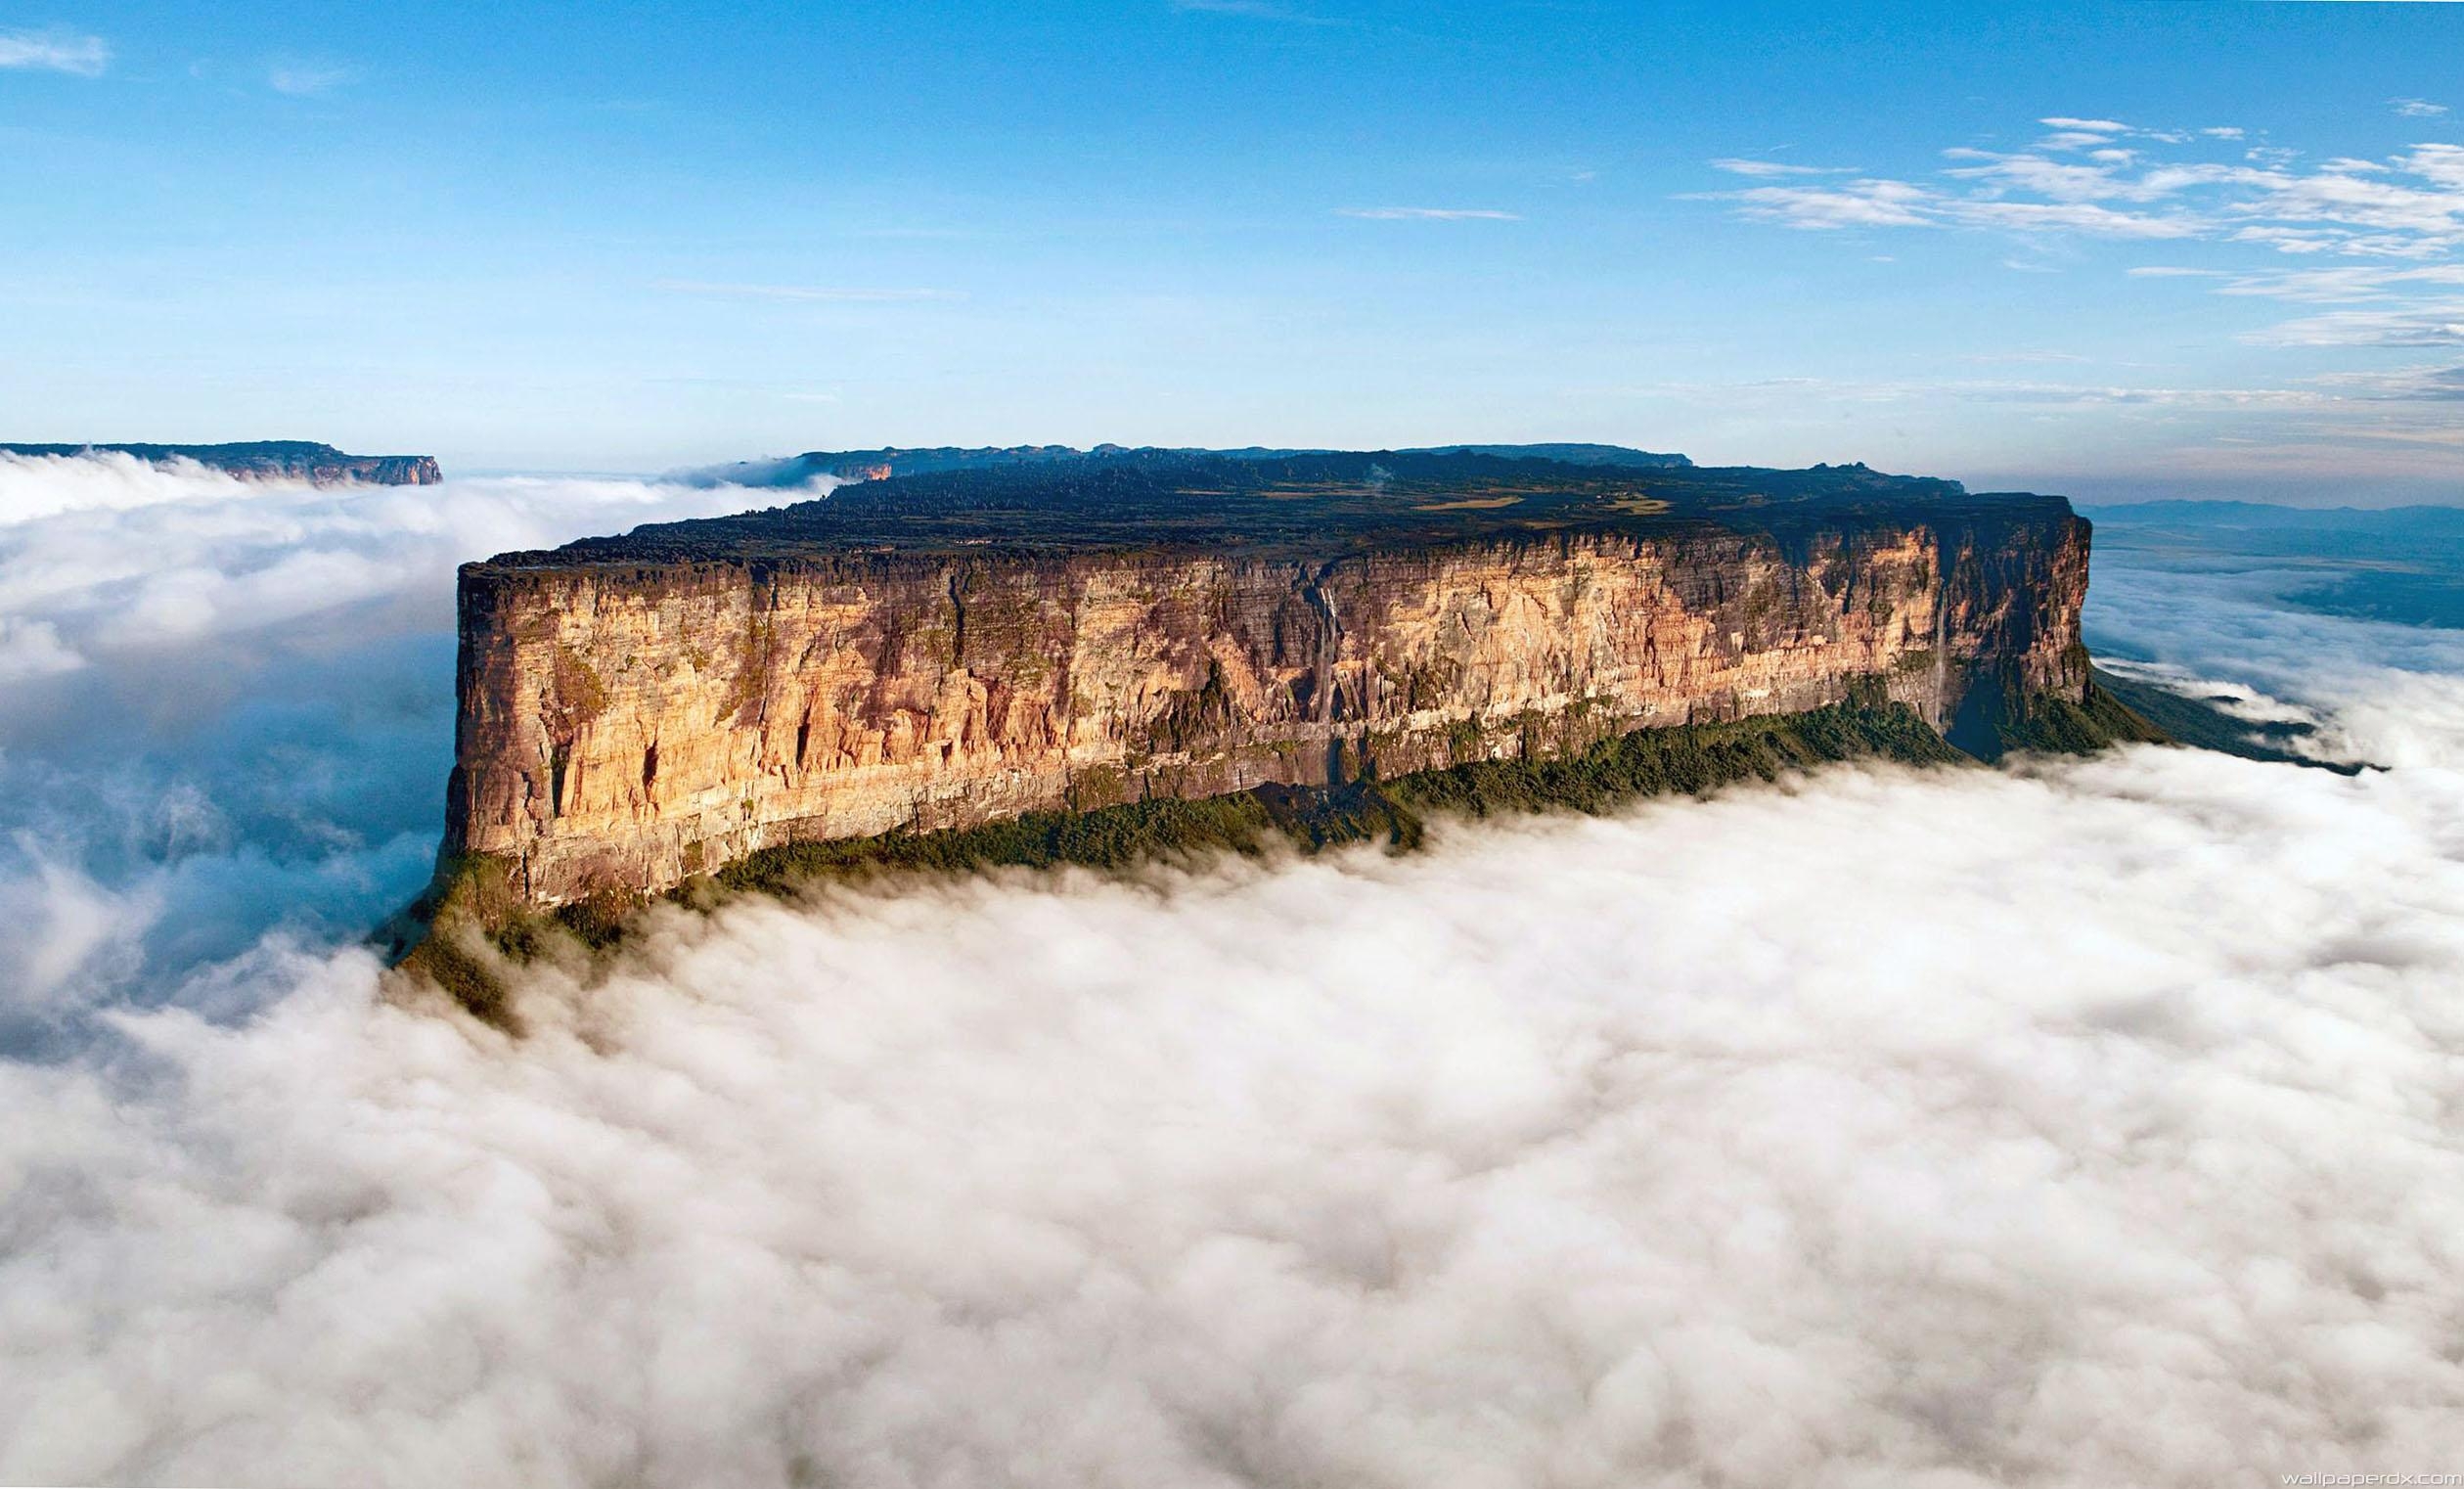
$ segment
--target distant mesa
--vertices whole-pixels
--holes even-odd
[[[1410,454],[1472,454],[1521,460],[1542,459],[1569,465],[1639,469],[1689,469],[1694,464],[1683,454],[1650,452],[1618,445],[1590,443],[1536,443],[1532,444],[1470,444],[1421,448],[1398,452]]]
[[[300,481],[323,487],[363,484],[385,485],[425,485],[441,483],[442,475],[435,458],[428,456],[365,456],[348,454],[323,442],[278,440],[205,444],[110,443],[66,444],[0,443],[0,453],[32,456],[73,457],[87,454],[119,453],[156,465],[186,460],[246,481]]]
[[[1271,460],[1337,453],[1322,449],[1135,447],[1106,443],[1085,450],[1063,445],[1025,445],[1009,447],[883,447],[874,449],[808,452],[790,457],[734,463],[681,473],[682,478],[695,484],[792,489],[808,486],[825,477],[846,483],[956,472],[1110,458],[1150,462],[1160,457],[1212,457],[1244,460]],[[1486,455],[1511,460],[1542,460],[1587,467],[1673,470],[1692,467],[1687,456],[1594,443],[1541,443],[1537,444],[1464,444],[1411,448],[1387,453],[1410,455]]]

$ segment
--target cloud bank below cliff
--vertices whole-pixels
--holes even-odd
[[[0,1285],[1,1478],[53,1481],[1302,1483],[2173,1482],[2455,1461],[2464,1093],[2464,786],[2445,771],[2345,777],[2141,749],[2016,776],[1855,772],[1597,821],[1483,828],[1413,861],[1366,856],[1135,885],[1009,882],[670,920],[601,987],[536,975],[526,1043],[376,1002],[367,959],[267,951],[228,973],[281,987],[260,1020],[225,1029],[179,1011],[124,1018],[130,1056],[110,1065],[4,1066]]]
[[[2176,678],[2219,680],[2228,692],[2256,690],[2262,715],[2283,715],[2273,704],[2290,701],[2320,733],[2304,746],[2324,758],[2393,765],[2464,766],[2464,631],[2340,616],[2302,608],[2299,597],[2319,584],[2321,573],[2269,561],[2245,564],[2171,563],[2142,554],[2099,558],[2085,619],[2086,640],[2097,654],[2160,662]]]
[[[753,492],[615,479],[463,478],[432,487],[319,488],[246,484],[186,462],[160,469],[120,454],[69,458],[0,455],[0,1053],[66,1014],[116,998],[160,999],[188,969],[241,953],[268,930],[283,926],[317,939],[356,933],[403,902],[427,875],[451,744],[454,565],[495,552],[762,504]]]

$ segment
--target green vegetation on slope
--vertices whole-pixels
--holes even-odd
[[[1997,760],[2006,753],[2022,751],[2068,754],[2090,754],[2118,743],[2173,744],[2171,737],[2127,706],[2111,692],[2091,679],[2083,701],[2076,702],[2056,695],[2038,694],[2001,698],[1989,730],[1974,738],[1955,724],[1950,734],[1968,752],[1988,761]]]
[[[2279,746],[2313,732],[2309,725],[2296,722],[2256,723],[2228,712],[2215,700],[2198,698],[2158,685],[2119,677],[2097,668],[2091,675],[2094,685],[2175,743],[2257,760],[2323,768],[2343,774],[2356,774],[2361,766],[2314,760]]]

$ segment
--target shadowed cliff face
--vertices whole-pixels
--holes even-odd
[[[525,556],[464,569],[457,763],[450,791],[448,851],[502,855],[535,903],[566,902],[605,885],[653,891],[783,841],[971,826],[1027,811],[1406,773],[1474,759],[1556,755],[1632,729],[1807,710],[1859,697],[1904,701],[1939,729],[2013,695],[2084,696],[2078,622],[2086,583],[2087,527],[2056,500],[1961,498],[1938,517],[1855,515],[1771,525],[1674,520],[1629,494],[1618,519],[1584,523],[1484,520],[1450,538],[1416,529],[1386,547],[1358,522],[1310,555],[1305,540],[1055,552],[968,548],[940,528],[914,549],[629,563]],[[1400,509],[1424,525],[1430,502]]]

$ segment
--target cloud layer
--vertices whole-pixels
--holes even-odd
[[[12,859],[0,861],[0,1482],[1125,1484],[2174,1484],[2440,1466],[2464,1456],[2464,713],[2456,634],[2295,614],[2274,570],[2097,571],[2098,643],[2264,686],[2392,770],[2353,778],[2155,748],[2003,772],[1847,771],[1599,820],[1528,821],[1445,831],[1435,849],[1109,881],[1023,877],[667,917],[610,969],[539,965],[519,977],[532,1036],[516,1044],[436,1007],[397,1003],[352,935],[426,869],[451,708],[442,600],[458,557],[772,498],[662,483],[473,481],[407,492],[271,490],[105,461],[0,470],[0,614],[29,667],[0,721]]]
[[[730,487],[579,479],[456,479],[438,487],[332,489],[247,485],[201,468],[157,469],[126,457],[0,458],[0,1052],[106,1000],[167,997],[168,979],[204,961],[233,956],[277,926],[318,936],[354,934],[404,901],[427,875],[452,737],[453,567],[465,560],[666,519],[737,510],[777,499]]]
[[[519,1046],[430,1013],[382,1006],[366,959],[268,954],[237,972],[283,988],[263,1019],[234,1031],[173,1012],[125,1019],[132,1058],[111,1068],[5,1068],[0,1347],[21,1389],[0,1396],[0,1478],[76,1481],[1100,1483],[2210,1482],[2307,1468],[2440,1464],[2460,1452],[2464,1153],[2449,1116],[2464,1097],[2464,790],[2445,772],[2344,778],[2164,750],[2017,775],[1853,772],[1605,821],[1493,827],[1404,863],[1371,856],[1133,886],[1015,881],[674,920],[599,986],[544,971],[524,991],[540,1031]]]

